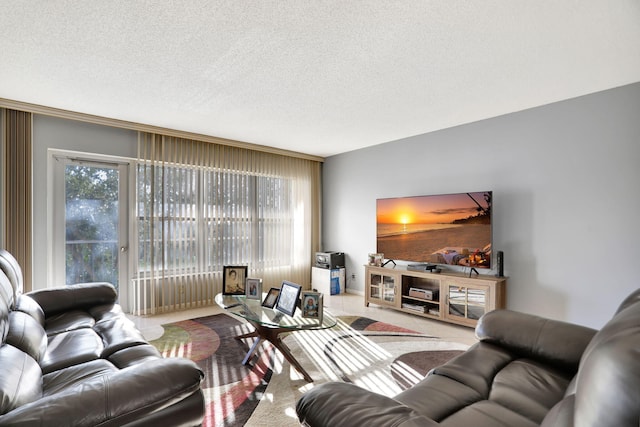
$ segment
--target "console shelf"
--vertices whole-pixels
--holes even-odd
[[[474,327],[482,314],[495,309],[504,308],[506,303],[506,278],[480,275],[474,277],[453,273],[438,273],[408,270],[404,266],[382,267],[365,265],[366,282],[365,297],[365,305],[372,303],[420,316],[457,324]]]

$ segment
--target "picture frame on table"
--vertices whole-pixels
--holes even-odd
[[[307,291],[301,291],[301,305],[302,317],[306,318],[315,319],[322,321],[323,311],[323,294],[319,292]]]
[[[269,308],[274,308],[278,298],[280,292],[280,288],[271,288],[267,294],[263,302],[262,301],[262,306]]]
[[[368,264],[372,266],[382,266],[384,257],[384,254],[380,253],[370,253],[368,256]]]
[[[300,285],[285,280],[282,283],[280,290],[280,292],[275,308],[279,311],[290,316],[294,315],[299,299],[302,288]]]
[[[247,266],[223,266],[223,295],[245,295],[246,289]]]
[[[246,299],[253,299],[262,300],[262,279],[256,278],[246,278]]]

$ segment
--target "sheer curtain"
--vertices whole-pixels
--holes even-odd
[[[134,250],[138,255],[133,274],[132,298],[134,313],[149,314],[211,304],[216,293],[222,291],[222,271],[224,266],[248,266],[248,277],[263,278],[263,288],[278,286],[285,279],[309,287],[312,253],[319,248],[320,224],[320,162],[224,145],[140,132],[138,147],[136,225],[137,242]]]

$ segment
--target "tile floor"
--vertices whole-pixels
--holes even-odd
[[[324,296],[325,309],[336,315],[357,315],[400,326],[437,337],[447,341],[457,342],[470,345],[476,342],[473,328],[455,325],[433,320],[383,307],[374,305],[365,308],[363,296],[351,293],[343,293],[338,295]],[[151,340],[158,338],[164,333],[161,325],[178,321],[211,315],[225,311],[215,304],[214,306],[152,316],[137,316],[129,315],[143,334],[146,339]]]

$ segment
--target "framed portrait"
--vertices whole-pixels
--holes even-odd
[[[280,311],[290,316],[294,315],[302,288],[301,286],[292,282],[287,281],[283,281],[281,286],[280,293],[275,308]]]
[[[321,320],[323,311],[323,294],[319,292],[303,291],[301,293],[301,303],[302,317],[316,319]]]
[[[245,281],[247,274],[247,266],[223,266],[223,295],[245,295]]]
[[[258,300],[262,299],[262,279],[254,278],[246,278],[246,298],[249,299],[258,299]]]
[[[372,266],[382,266],[383,262],[384,255],[381,253],[370,253],[368,256],[368,264]]]
[[[269,308],[274,308],[274,307],[276,303],[280,292],[280,288],[271,288],[267,294],[263,302],[262,301],[262,306]]]

